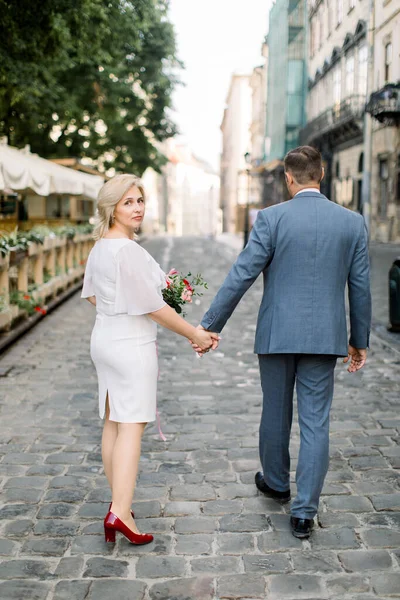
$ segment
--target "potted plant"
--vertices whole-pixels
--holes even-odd
[[[28,255],[31,256],[38,254],[42,249],[44,241],[45,236],[34,228],[30,231],[27,234],[29,241],[28,251]]]
[[[15,306],[17,306],[19,310],[24,311],[30,316],[36,313],[39,313],[43,315],[47,313],[46,307],[43,306],[43,301],[40,297],[37,301],[30,292],[15,290],[10,293],[10,303]]]
[[[1,234],[0,237],[0,270],[7,270],[9,267],[9,246],[6,238]]]
[[[0,295],[0,330],[7,329],[11,323],[11,313],[9,305],[7,299],[5,295]]]
[[[10,267],[19,263],[27,256],[29,244],[29,238],[27,234],[18,231],[18,228],[15,228],[13,232],[6,237],[6,243],[8,244],[10,255]]]

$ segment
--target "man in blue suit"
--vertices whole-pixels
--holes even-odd
[[[323,170],[320,152],[311,147],[303,146],[290,151],[285,158],[285,177],[291,200],[259,211],[247,245],[238,257],[201,322],[203,328],[216,332],[221,331],[243,295],[262,272],[264,281],[264,290],[258,317],[254,352],[258,354],[263,398],[259,442],[260,460],[264,471],[256,473],[255,482],[260,491],[282,503],[290,501],[290,468],[289,441],[292,422],[293,392],[296,384],[301,442],[296,474],[297,494],[291,505],[291,525],[293,536],[306,539],[311,532],[329,462],[329,417],[334,385],[334,371],[338,357],[345,356],[344,362],[350,361],[349,372],[353,373],[364,366],[369,344],[371,309],[369,274],[368,239],[363,217],[328,200],[320,191]],[[347,283],[350,313],[350,337],[348,342],[345,309],[345,291]]]

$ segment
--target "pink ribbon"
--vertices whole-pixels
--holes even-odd
[[[162,440],[162,441],[166,442],[167,440],[163,433],[161,429],[161,425],[160,416],[157,408],[156,406],[156,411],[157,423],[159,434]],[[158,349],[158,344],[156,340],[156,347],[157,361],[159,356]],[[158,380],[160,375],[159,364],[158,366]]]

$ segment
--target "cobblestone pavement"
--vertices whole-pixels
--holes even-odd
[[[100,451],[101,423],[98,417],[95,373],[89,357],[89,338],[94,316],[92,307],[75,296],[46,318],[0,359],[1,368],[12,370],[1,380],[0,447],[0,599],[5,600],[214,600],[227,598],[285,600],[367,600],[400,597],[400,456],[399,433],[400,354],[388,352],[375,337],[367,368],[355,376],[347,373],[343,364],[338,364],[331,428],[331,461],[315,531],[309,541],[298,541],[289,532],[287,509],[259,494],[254,485],[254,472],[259,468],[257,442],[261,400],[256,358],[252,352],[256,313],[261,291],[260,281],[248,292],[224,330],[219,350],[198,360],[185,340],[161,330],[159,405],[166,444],[159,438],[154,424],[146,430],[134,508],[140,529],[155,533],[155,542],[145,547],[130,546],[121,535],[114,546],[105,544],[101,525],[110,497],[102,467]],[[188,319],[197,323],[236,253],[231,247],[211,240],[158,238],[145,244],[163,266],[202,272],[211,285],[200,305],[191,307]],[[299,442],[297,425],[293,431],[292,450],[295,458]]]

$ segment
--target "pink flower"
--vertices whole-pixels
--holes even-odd
[[[193,292],[193,289],[191,285],[187,279],[183,279],[183,284],[184,282],[186,289],[192,292]]]
[[[167,288],[170,288],[173,282],[172,281],[170,278],[170,277],[167,276],[166,281]]]
[[[173,268],[169,271],[168,275],[171,276],[178,274],[178,271],[174,268]]]
[[[186,289],[186,290],[183,291],[181,295],[181,299],[185,302],[191,303],[192,301],[192,293],[191,291]]]

